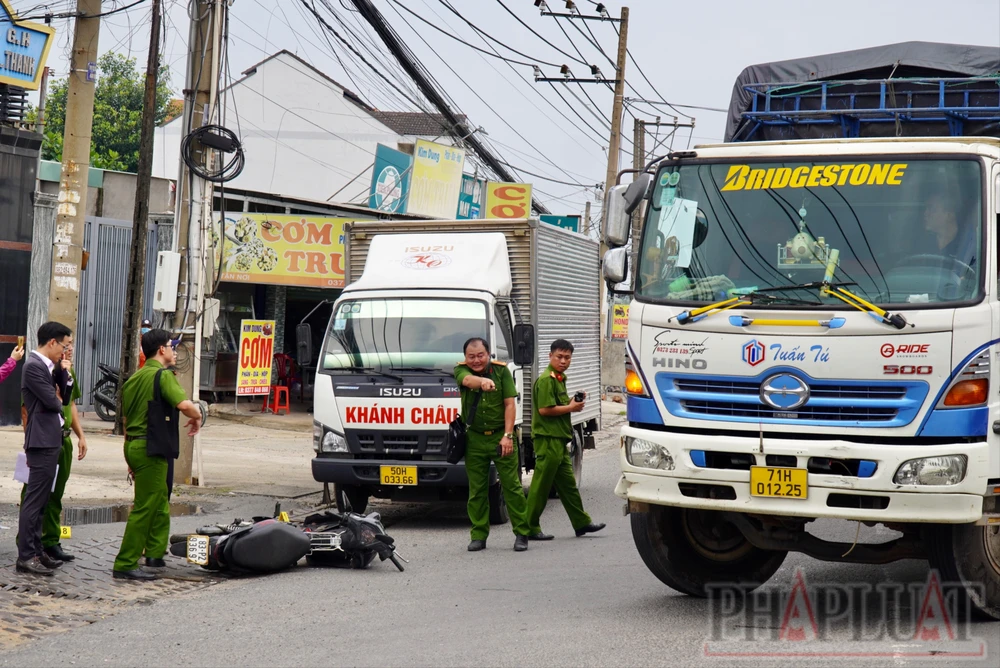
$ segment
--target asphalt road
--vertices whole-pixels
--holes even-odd
[[[526,553],[513,553],[510,526],[494,527],[485,552],[467,553],[467,524],[461,505],[386,506],[388,530],[409,562],[404,573],[378,560],[366,571],[299,569],[281,574],[229,582],[144,607],[136,606],[96,624],[40,640],[0,656],[0,666],[184,665],[309,666],[334,665],[476,666],[751,665],[952,665],[959,661],[947,648],[933,657],[907,656],[915,646],[901,635],[862,646],[852,641],[851,628],[842,624],[823,642],[806,644],[822,656],[776,658],[772,653],[793,644],[746,642],[714,644],[709,603],[672,592],[649,573],[635,550],[621,501],[611,493],[618,476],[617,448],[606,446],[587,454],[582,489],[585,505],[595,520],[609,523],[605,532],[576,539],[558,502],[551,502],[542,526],[557,537],[550,543],[533,543]],[[809,583],[923,583],[929,574],[925,563],[910,560],[883,567],[830,565],[792,554],[772,581],[788,596],[796,567],[802,566]],[[1000,652],[1000,624],[976,624],[959,637],[985,649],[986,657],[961,660],[961,665],[996,665]],[[785,605],[765,600],[751,621],[728,617],[723,626],[731,632],[775,633]],[[853,540],[856,526],[818,526],[824,536]],[[882,621],[876,604],[867,609],[866,628],[878,628]],[[912,615],[912,606],[904,605],[894,616]],[[725,653],[735,646],[744,650],[739,657]],[[721,647],[724,657],[706,656]],[[824,610],[814,612],[823,626]]]

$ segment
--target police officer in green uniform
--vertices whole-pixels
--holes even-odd
[[[525,498],[518,474],[520,463],[513,430],[516,416],[516,389],[511,372],[504,363],[492,360],[487,341],[477,337],[468,340],[464,345],[465,362],[455,366],[454,375],[461,392],[462,416],[467,426],[467,443],[465,462],[469,485],[468,513],[472,526],[468,551],[484,550],[489,532],[489,483],[490,461],[495,463],[515,538],[514,551],[523,551],[528,549]],[[470,424],[469,417],[477,394],[479,398]]]
[[[71,387],[67,388],[69,399],[69,403],[63,407],[64,426],[62,445],[58,460],[58,468],[53,490],[43,511],[42,522],[42,544],[44,552],[50,557],[59,561],[66,562],[74,560],[76,556],[63,551],[61,544],[61,524],[62,500],[67,482],[71,472],[73,457],[73,445],[70,433],[75,433],[78,439],[79,449],[78,459],[82,460],[87,455],[87,441],[82,429],[76,403],[82,395],[72,363],[73,349],[71,345],[65,352],[59,368],[72,379]],[[27,428],[27,413],[22,400],[22,427]],[[23,485],[20,499],[24,501],[28,485]]]
[[[145,566],[152,568],[163,568],[169,537],[169,521],[168,460],[164,457],[147,455],[147,428],[154,428],[147,424],[148,404],[153,400],[155,376],[160,369],[167,369],[176,363],[176,354],[168,332],[161,329],[153,329],[142,336],[141,343],[147,362],[122,386],[122,404],[125,433],[124,455],[130,471],[134,476],[134,504],[128,519],[120,550],[114,563],[113,577],[136,580],[152,580],[156,575],[139,567],[139,560],[145,553]],[[160,375],[160,388],[162,401],[190,418],[186,425],[191,436],[199,432],[202,416],[200,408],[187,398],[172,372],[168,370]]]
[[[571,413],[583,410],[585,403],[570,398],[567,393],[565,372],[570,365],[574,348],[568,340],[557,339],[550,346],[550,365],[540,373],[533,386],[532,419],[532,434],[536,462],[528,498],[529,540],[551,540],[553,536],[542,532],[539,522],[553,484],[578,537],[601,530],[606,524],[594,524],[583,508],[582,501],[576,482],[566,444],[573,439]]]

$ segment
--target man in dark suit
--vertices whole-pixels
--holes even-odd
[[[62,447],[64,426],[63,401],[54,373],[72,342],[71,330],[59,322],[47,322],[40,327],[37,333],[38,347],[26,358],[22,378],[22,396],[27,416],[24,445],[29,473],[27,489],[20,508],[16,570],[39,575],[51,575],[63,562],[52,558],[44,552],[41,541],[43,511],[49,498],[56,475],[57,464]]]

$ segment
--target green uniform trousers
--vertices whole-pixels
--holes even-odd
[[[43,511],[42,524],[42,546],[47,548],[60,544],[61,527],[62,499],[71,470],[73,459],[73,444],[71,438],[67,437],[64,440],[58,461],[58,470],[54,488]],[[22,485],[21,502],[23,503],[26,492],[28,486]]]
[[[170,516],[167,481],[168,461],[162,457],[151,457],[146,454],[146,439],[137,439],[125,442],[125,458],[134,474],[134,504],[128,518],[120,549],[113,567],[115,571],[129,571],[139,568],[139,560],[144,554],[148,558],[162,558],[166,553],[169,538]]]
[[[554,486],[575,531],[592,523],[590,516],[584,511],[581,497],[577,487],[570,457],[564,439],[539,436],[533,439],[536,462],[527,502],[528,522],[531,536],[541,532],[540,518],[546,506],[550,490]]]
[[[469,483],[468,514],[472,525],[471,532],[471,540],[486,540],[490,531],[489,514],[489,473],[491,461],[495,463],[500,483],[513,531],[515,535],[528,535],[526,508],[526,501],[518,474],[519,464],[519,456],[516,442],[511,454],[505,457],[499,457],[496,452],[503,433],[495,433],[488,436],[468,430],[467,435],[467,447],[465,457],[465,465]]]

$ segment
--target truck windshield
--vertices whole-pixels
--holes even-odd
[[[981,296],[983,256],[980,162],[973,160],[892,159],[883,161],[857,158],[840,161],[797,161],[668,165],[658,172],[643,231],[637,271],[636,296],[643,301],[713,302],[771,287],[823,281],[828,265],[835,266],[832,279],[866,300],[880,304],[937,304],[977,299]],[[768,303],[787,301],[789,307],[816,308],[817,304],[844,306],[840,301],[811,289],[774,292]]]
[[[337,307],[326,335],[322,365],[324,370],[372,369],[378,371],[390,371],[395,368],[440,369],[451,372],[456,364],[464,359],[462,348],[465,341],[472,337],[487,338],[487,305],[479,301],[409,298],[373,298],[342,301]]]

